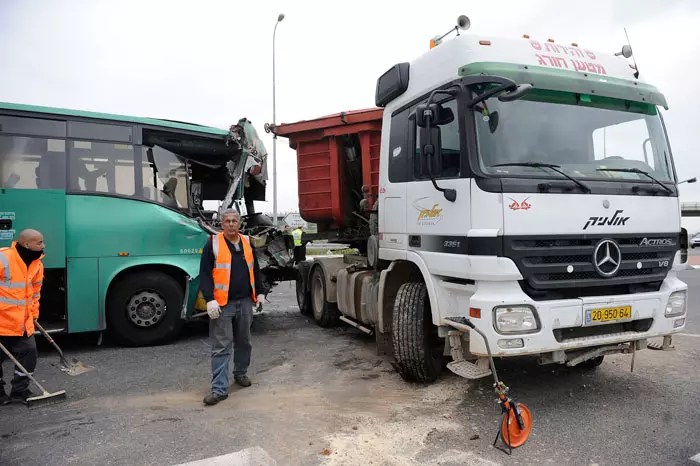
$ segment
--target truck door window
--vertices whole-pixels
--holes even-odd
[[[135,195],[136,177],[134,154],[134,146],[127,144],[104,143],[89,141],[69,141],[69,176],[70,180],[69,187],[72,192],[92,192],[128,196]]]
[[[407,145],[409,121],[408,119],[409,111],[408,108],[393,116],[392,115],[390,130],[389,165],[389,181],[393,183],[399,183],[408,181],[407,175],[408,161],[410,152]]]
[[[442,107],[451,109],[454,115],[454,117],[451,122],[438,126],[440,133],[440,145],[441,163],[437,172],[433,169],[434,178],[451,178],[460,176],[460,144],[459,125],[457,101],[453,99],[442,103]],[[416,125],[414,120],[412,125],[415,144],[414,167],[414,179],[429,179],[427,167],[427,160],[421,161],[422,155],[421,151],[420,128]]]
[[[0,136],[0,188],[31,189],[65,189],[66,179],[65,140],[14,136]]]

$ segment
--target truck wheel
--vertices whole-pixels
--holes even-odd
[[[129,273],[111,286],[106,305],[107,309],[108,330],[119,343],[128,346],[148,346],[166,343],[173,340],[178,334],[182,325],[182,321],[180,317],[185,293],[175,279],[165,273],[154,271],[141,271],[143,272]]]
[[[338,325],[340,314],[335,303],[328,302],[326,292],[326,281],[325,274],[322,267],[318,266],[314,268],[310,278],[310,292],[311,298],[310,303],[313,316],[316,322],[320,327],[327,328]]]
[[[398,291],[394,304],[392,324],[392,338],[398,371],[405,381],[429,383],[435,381],[441,374],[443,366],[443,357],[444,341],[438,337],[437,328],[432,322],[432,315],[426,285],[421,282],[409,282],[401,285]]]
[[[295,269],[296,281],[296,297],[301,314],[305,315],[309,315],[312,313],[311,308],[311,294],[307,287],[310,265],[306,262],[300,262]]]

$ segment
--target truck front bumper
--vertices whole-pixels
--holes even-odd
[[[471,297],[469,307],[480,311],[480,318],[470,317],[471,322],[485,334],[489,341],[492,354],[501,357],[508,356],[537,355],[558,351],[569,351],[584,348],[608,345],[670,335],[684,330],[687,311],[687,285],[676,277],[676,273],[669,273],[658,292],[547,301],[534,301],[522,291],[517,282],[477,282],[476,291]],[[504,306],[528,306],[535,314],[538,328],[526,333],[504,333],[496,329],[495,309]],[[587,323],[587,311],[631,306],[631,319],[593,324]],[[681,314],[667,317],[665,313],[671,294],[685,291],[685,303]],[[487,356],[487,349],[482,337],[472,331],[469,340],[469,350],[474,355]]]

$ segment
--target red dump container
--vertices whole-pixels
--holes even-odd
[[[360,158],[361,170],[361,185],[368,186],[371,194],[378,195],[381,128],[383,109],[374,108],[339,113],[314,119],[279,125],[272,131],[276,134],[288,138],[290,146],[297,152],[299,212],[304,220],[332,229],[347,227],[352,223],[352,211],[356,202],[351,191],[357,192],[361,187],[353,184],[347,175],[348,160],[344,148],[350,142],[359,141],[360,153],[356,155]]]

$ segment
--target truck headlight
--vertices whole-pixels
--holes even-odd
[[[501,306],[494,308],[494,326],[496,331],[502,334],[513,334],[534,333],[539,331],[539,323],[535,309],[527,305],[515,305],[511,306]]]
[[[669,297],[665,312],[665,317],[673,317],[682,315],[685,313],[686,303],[686,290],[678,291],[672,293]]]

